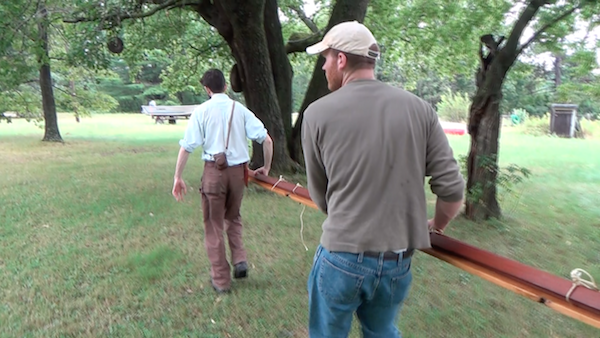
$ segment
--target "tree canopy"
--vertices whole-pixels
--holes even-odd
[[[292,124],[292,113],[296,111],[301,122],[303,110],[313,101],[328,92],[321,67],[323,58],[306,56],[304,49],[321,38],[331,26],[341,21],[358,20],[369,26],[380,43],[383,52],[376,69],[378,79],[410,90],[435,106],[453,96],[471,99],[469,125],[472,139],[469,194],[474,195],[474,183],[491,182],[487,197],[473,200],[486,205],[484,216],[500,215],[494,204],[496,176],[482,173],[475,160],[482,156],[493,160],[491,168],[497,167],[497,141],[500,115],[522,110],[537,116],[546,114],[551,102],[577,103],[587,117],[600,117],[598,81],[597,40],[592,34],[600,22],[600,4],[592,0],[565,1],[533,0],[515,2],[506,0],[409,1],[387,0],[314,0],[313,12],[302,0],[249,0],[242,2],[230,0],[72,0],[39,0],[35,2],[7,2],[0,4],[0,90],[0,110],[13,110],[42,117],[60,139],[53,106],[78,115],[112,111],[135,112],[150,99],[165,104],[196,104],[207,99],[198,82],[203,71],[213,67],[222,69],[229,77],[231,95],[245,103],[265,123],[275,142],[274,169],[283,171],[300,169],[302,155],[299,145],[300,123]],[[252,165],[260,166],[262,153],[255,150]],[[538,62],[541,57],[552,60],[551,64]]]

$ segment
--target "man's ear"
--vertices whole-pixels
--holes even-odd
[[[340,69],[340,70],[345,68],[347,64],[347,57],[343,52],[342,54],[341,52],[337,54],[337,61],[338,69]]]

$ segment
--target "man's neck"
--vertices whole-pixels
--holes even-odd
[[[344,76],[342,80],[342,86],[343,86],[351,82],[358,80],[376,80],[375,76],[374,71],[373,69],[358,69],[343,75]]]

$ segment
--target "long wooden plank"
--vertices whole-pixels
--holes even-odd
[[[571,281],[475,247],[444,235],[432,233],[431,238],[432,248],[421,251],[455,266],[527,298],[545,305],[558,312],[600,329],[600,292],[580,286],[573,291],[567,301],[566,296],[573,284]],[[255,175],[251,174],[251,180],[262,187],[316,209],[318,208],[311,199],[307,189],[284,180],[261,175]]]
[[[573,284],[570,280],[564,279],[543,271],[478,248],[449,237],[437,234],[431,234],[431,238],[432,246],[436,248],[451,252],[456,256],[470,260],[478,264],[511,276],[513,278],[529,284],[533,287],[543,290],[547,294],[562,298],[566,300],[566,296]],[[571,303],[576,305],[600,316],[600,292],[582,287],[577,287],[571,294],[569,298]]]
[[[567,302],[562,298],[558,298],[553,294],[534,288],[527,283],[515,279],[491,269],[482,266],[469,260],[458,257],[442,250],[431,248],[433,249],[425,249],[421,251],[444,261],[454,266],[472,274],[480,277],[499,286],[544,305],[558,312],[595,327],[600,328],[600,316],[584,311],[572,304]]]

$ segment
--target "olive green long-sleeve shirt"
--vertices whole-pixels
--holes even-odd
[[[375,80],[356,80],[314,102],[305,111],[302,126],[302,141],[308,180],[308,188],[311,198],[327,216],[322,226],[321,244],[328,250],[358,253],[366,251],[397,251],[409,248],[418,249],[430,247],[424,185],[426,176],[432,177],[429,182],[432,192],[444,201],[455,202],[463,199],[465,183],[446,136],[439,122],[437,114],[427,102],[408,92]]]

